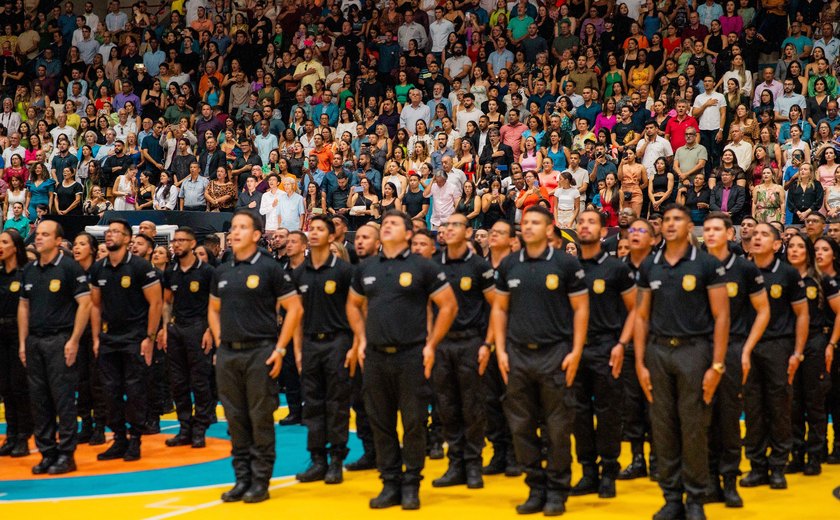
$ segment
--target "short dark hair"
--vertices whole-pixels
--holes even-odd
[[[598,215],[601,228],[606,226],[606,214],[599,211],[593,207],[588,207],[579,213],[582,214],[587,213],[592,213]]]
[[[251,220],[252,222],[253,229],[262,233],[263,231],[263,227],[262,218],[253,211],[248,208],[241,208],[234,213],[233,217],[240,215],[245,216]]]
[[[782,240],[781,232],[774,226],[766,222],[759,222],[756,227],[763,225],[767,226],[771,231],[772,236],[773,234],[774,240]]]
[[[386,211],[382,217],[382,222],[389,217],[394,217],[398,218],[402,220],[405,227],[405,230],[409,232],[413,231],[413,226],[411,218],[405,213],[394,209]]]
[[[303,231],[297,230],[289,232],[289,236],[296,235],[300,237],[304,244],[308,244],[308,239],[307,235]]]
[[[131,226],[127,220],[120,218],[110,219],[109,224],[118,224],[122,226],[127,233],[127,235],[129,238],[133,236],[133,231]]]
[[[141,239],[147,241],[148,245],[154,248],[155,244],[154,240],[150,237],[144,234],[140,233],[136,236],[136,238]]]
[[[540,205],[536,204],[531,206],[524,211],[523,215],[534,212],[542,215],[546,218],[549,223],[553,221],[553,216],[550,210]]]
[[[188,235],[192,240],[196,240],[197,239],[194,231],[192,228],[185,226],[181,226],[177,229],[176,229],[175,233],[183,233]],[[206,238],[205,241],[206,243]]]
[[[705,217],[704,222],[714,219],[717,219],[722,221],[726,229],[731,229],[734,227],[733,222],[730,216],[725,213],[721,211],[712,211]]]
[[[335,225],[332,219],[326,215],[321,214],[312,216],[310,220],[310,224],[316,221],[323,222],[328,230],[329,234],[334,234],[336,230]]]
[[[691,215],[690,211],[685,205],[674,203],[667,205],[663,210],[663,215],[670,211],[675,210],[680,212],[690,219]]]

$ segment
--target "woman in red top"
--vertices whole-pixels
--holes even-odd
[[[550,201],[550,197],[548,191],[543,187],[538,186],[536,174],[532,171],[525,172],[524,178],[526,185],[525,189],[520,192],[515,202],[516,207],[524,211],[530,207],[537,204],[541,201]]]

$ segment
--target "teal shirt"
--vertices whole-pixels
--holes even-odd
[[[530,24],[534,23],[534,19],[526,15],[522,20],[518,16],[511,18],[508,22],[508,26],[514,39],[519,39],[527,35],[527,31]]]
[[[29,219],[22,215],[20,217],[7,219],[3,227],[3,230],[13,229],[17,231],[21,236],[25,240],[28,236],[30,225]]]

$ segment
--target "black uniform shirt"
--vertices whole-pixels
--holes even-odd
[[[17,268],[8,273],[3,266],[0,266],[0,318],[6,319],[11,318],[16,318],[18,303],[21,291],[21,282],[23,269]]]
[[[19,297],[24,300],[32,300],[29,309],[29,329],[31,333],[41,330],[73,330],[77,306],[76,299],[90,293],[85,272],[76,261],[60,251],[53,261],[45,265],[38,262],[30,262],[23,270],[21,283],[23,290]]]
[[[211,298],[221,299],[220,321],[222,342],[253,342],[271,340],[276,340],[278,336],[278,316],[276,308],[277,302],[297,294],[290,277],[276,260],[258,250],[254,255],[243,261],[234,260],[221,265],[214,271],[210,291]]]
[[[476,330],[482,334],[486,332],[489,316],[489,305],[485,297],[486,292],[494,290],[494,271],[488,262],[479,256],[468,250],[467,254],[461,258],[450,258],[444,250],[438,260],[447,278],[455,293],[458,304],[458,313],[450,329],[453,332],[457,331]]]
[[[751,298],[765,291],[763,276],[755,265],[733,251],[724,263],[726,272],[723,278],[726,284],[727,292],[730,304],[730,334],[744,339],[748,336],[756,316],[754,307],[752,305]]]
[[[825,300],[829,302],[840,295],[840,286],[836,277],[823,276],[822,281],[822,287]],[[835,314],[828,303],[824,307],[823,312],[824,326],[831,328],[833,327],[835,319]]]
[[[129,345],[135,343],[139,344],[147,334],[149,305],[143,290],[160,284],[159,275],[154,267],[144,259],[127,252],[125,256],[115,267],[107,257],[92,264],[89,275],[91,286],[99,288],[101,295],[101,343],[105,346]]]
[[[622,296],[635,287],[635,277],[626,263],[612,256],[602,250],[595,257],[581,261],[585,274],[585,281],[589,290],[590,313],[588,327],[588,337],[609,334],[620,334],[627,312]]]
[[[214,268],[197,258],[194,263],[184,272],[177,261],[166,270],[163,276],[163,288],[173,291],[172,312],[175,322],[183,325],[192,324],[196,322],[205,323],[207,319],[207,311],[210,286],[212,279]]]
[[[351,289],[354,293],[366,297],[368,302],[366,325],[367,344],[375,346],[411,346],[425,342],[427,335],[427,305],[428,299],[449,285],[445,275],[435,263],[418,255],[411,254],[408,248],[393,258],[388,258],[381,253],[368,258],[359,264],[354,274]]]
[[[791,305],[806,301],[805,285],[796,269],[776,258],[772,261],[768,267],[759,269],[763,276],[766,289],[768,289],[771,315],[769,323],[762,339],[772,339],[791,336],[795,335],[796,317]]]
[[[304,309],[303,330],[306,335],[321,333],[332,333],[349,331],[349,325],[346,314],[346,302],[353,275],[353,268],[351,264],[340,259],[334,255],[330,255],[326,262],[316,269],[312,263],[311,257],[307,256],[303,263],[294,270],[292,278],[297,289],[302,296]]]
[[[573,334],[573,313],[569,297],[586,294],[585,274],[577,259],[548,246],[538,258],[528,257],[524,248],[517,254],[508,255],[498,266],[497,292],[510,295],[507,337],[508,341],[521,344],[534,343],[548,345],[569,341]]]
[[[665,259],[665,249],[661,250],[648,257],[640,267],[637,281],[639,290],[651,290],[650,334],[671,337],[683,337],[705,335],[711,335],[715,328],[708,297],[707,289],[723,285],[724,268],[717,259],[691,245],[676,265],[670,265]]]

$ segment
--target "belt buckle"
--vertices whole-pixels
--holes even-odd
[[[530,343],[526,344],[526,347],[531,350],[537,350],[539,347],[540,346],[536,343]]]
[[[319,340],[323,340],[326,336],[326,334],[324,333],[318,333],[316,336],[317,339]]]
[[[671,347],[677,347],[680,343],[679,338],[674,337],[670,337],[672,338],[669,338],[668,343]]]
[[[387,346],[389,347],[384,347],[384,352],[388,354],[395,354],[397,351],[397,347],[393,346]]]

